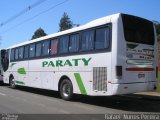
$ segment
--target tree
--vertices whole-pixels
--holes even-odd
[[[158,41],[160,41],[160,33],[157,38],[158,38]]]
[[[158,35],[160,35],[160,23],[157,21],[152,21],[154,22],[157,34]]]
[[[70,19],[66,12],[65,11],[61,19],[60,20],[59,27],[59,31],[63,31],[69,29],[71,29],[73,27],[73,23]]]
[[[47,35],[42,28],[40,28],[35,31],[33,37],[32,35],[32,39],[34,39],[45,36]]]
[[[160,41],[160,23],[157,21],[153,21],[154,24],[156,29],[158,41]]]

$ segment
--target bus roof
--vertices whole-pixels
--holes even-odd
[[[109,23],[111,22],[111,18],[118,18],[120,15],[120,13],[116,13],[118,14],[115,14],[104,17],[94,20],[84,25],[77,27],[67,30],[60,32],[59,32],[52,34],[46,36],[31,40],[18,44],[12,46],[8,48],[8,49],[17,47],[29,44],[40,41],[52,38],[54,38],[67,34],[72,33],[83,30],[93,27],[95,27],[101,25],[105,25],[103,24]]]

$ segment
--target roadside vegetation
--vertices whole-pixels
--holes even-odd
[[[157,33],[158,43],[158,59],[159,57],[158,62],[158,70],[159,68],[158,75],[158,81],[157,92],[159,92],[160,94],[160,23],[156,21],[154,21]]]
[[[159,67],[158,75],[158,79],[157,92],[159,92],[160,94],[160,69]]]
[[[160,94],[160,82],[157,87],[157,92],[159,92]]]
[[[73,23],[70,18],[66,12],[64,12],[60,20],[59,27],[59,31],[62,31],[73,28],[75,26],[73,25],[78,25],[80,24],[73,24]],[[32,40],[37,38],[42,37],[47,35],[47,32],[46,34],[44,29],[40,27],[40,28],[37,29],[34,33],[31,39]],[[155,21],[155,24],[158,25],[158,22]]]

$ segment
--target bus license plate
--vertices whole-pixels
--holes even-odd
[[[139,75],[138,73],[138,78],[145,78],[145,74],[141,73]]]

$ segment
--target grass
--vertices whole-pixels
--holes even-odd
[[[158,79],[160,82],[160,71],[158,71]]]
[[[160,83],[158,83],[157,90],[156,91],[160,93]]]

